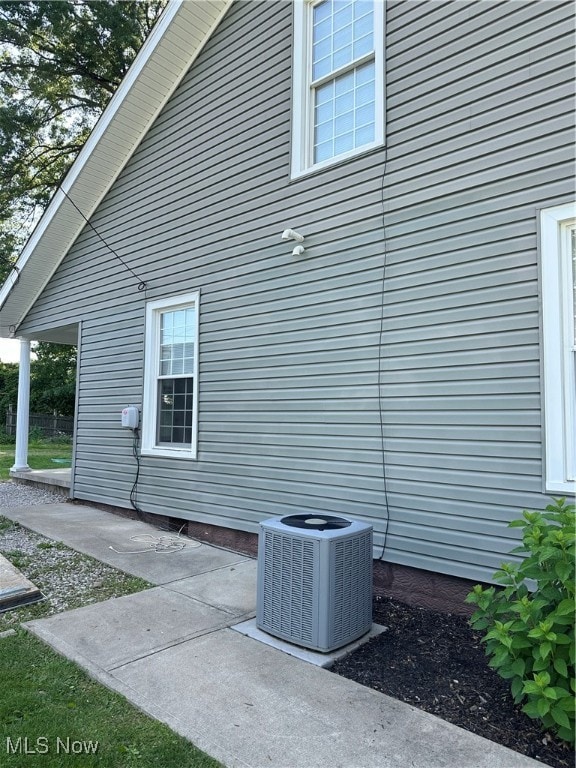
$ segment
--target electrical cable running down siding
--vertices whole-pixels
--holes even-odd
[[[141,466],[138,448],[139,429],[136,428],[133,433],[132,450],[133,455],[136,461],[137,468],[135,478],[130,493],[130,502],[132,507],[143,521],[144,519],[144,512],[139,507],[137,501],[137,491]]]
[[[387,165],[387,148],[384,148],[384,156],[381,183],[381,205],[383,253],[381,287],[380,322],[378,345],[378,357],[377,396],[381,443],[381,455],[382,477],[385,507],[385,526],[381,553],[378,560],[383,559],[386,546],[390,520],[390,513],[387,486],[387,473],[385,453],[385,443],[384,420],[381,392],[382,364],[384,345],[384,316],[386,281],[387,255],[387,241],[385,215],[385,184]],[[383,121],[386,123],[386,109]]]
[[[141,522],[150,523],[156,528],[162,531],[172,533],[176,532],[180,535],[184,525],[175,527],[161,525],[153,514],[144,511],[139,505],[137,499],[138,485],[140,476],[141,464],[141,457],[138,449],[139,433],[139,428],[133,430],[132,452],[137,466],[135,478],[130,493],[130,503]],[[172,545],[169,546],[167,551],[172,551]]]
[[[71,198],[62,186],[59,187],[61,191],[76,210],[105,246],[120,262],[136,279],[138,282],[138,291],[145,291],[147,288],[147,283],[140,278],[134,271],[107,242],[99,232]]]
[[[380,198],[381,208],[382,234],[383,249],[382,262],[380,322],[378,345],[378,356],[377,395],[381,442],[381,455],[382,477],[385,507],[385,527],[381,553],[378,559],[383,559],[386,546],[390,522],[390,513],[387,484],[387,471],[385,453],[385,441],[384,420],[381,391],[382,381],[382,363],[384,347],[384,317],[386,282],[387,258],[387,238],[385,208],[385,186],[387,170],[388,152],[386,144],[383,148],[383,164],[381,180],[381,194]],[[387,78],[384,76],[383,121],[383,136],[386,143],[388,133],[387,86]],[[385,3],[383,12],[386,16],[387,8]],[[387,29],[386,18],[383,29]]]

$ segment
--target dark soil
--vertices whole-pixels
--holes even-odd
[[[508,683],[489,667],[480,639],[482,634],[471,629],[465,617],[429,611],[377,596],[374,600],[373,621],[389,629],[332,666],[333,672],[438,716],[447,721],[556,768],[573,768],[574,751],[552,735],[541,730],[538,722],[529,718],[513,703]]]

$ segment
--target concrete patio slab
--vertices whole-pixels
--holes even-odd
[[[162,708],[166,722],[185,724],[185,735],[201,747],[205,738],[216,758],[224,761],[228,768],[239,766],[278,768],[401,768],[436,768],[440,766],[466,768],[511,768],[534,765],[533,761],[497,746],[421,711],[317,667],[310,665],[230,630],[200,637],[145,659],[136,661],[115,670],[114,675],[118,681],[143,695],[153,690],[156,705]]]
[[[19,471],[10,470],[10,476],[15,482],[47,489],[51,490],[62,495],[68,496],[71,485],[71,469],[68,467],[57,467],[53,469]]]
[[[196,599],[216,607],[235,616],[245,614],[256,613],[256,592],[257,562],[253,560],[246,560],[192,577],[167,584],[165,588]]]
[[[202,544],[198,548],[197,543],[183,536],[182,541],[191,543],[189,547],[171,553],[148,551],[138,554],[129,554],[144,548],[141,542],[136,542],[130,537],[146,534],[158,537],[166,534],[153,526],[138,520],[118,516],[92,507],[62,503],[48,506],[39,505],[2,509],[3,515],[35,531],[65,544],[125,572],[145,579],[153,584],[164,584],[227,566],[251,560],[243,555]]]
[[[232,619],[230,614],[185,596],[157,587],[146,591],[73,610],[46,619],[30,622],[26,625],[49,642],[50,635],[61,635],[76,653],[107,671],[138,658],[145,658],[165,648],[179,644],[201,634],[226,627]]]
[[[386,627],[373,623],[370,631],[357,640],[331,652],[325,653],[314,651],[304,647],[300,647],[264,632],[257,627],[256,619],[252,618],[243,622],[231,626],[231,629],[290,655],[307,662],[323,668],[328,669],[338,660],[344,657],[371,639],[386,631]]]
[[[133,547],[135,543],[125,539],[124,544],[117,540],[115,544],[106,546],[109,539],[108,534],[103,534],[98,542],[89,542],[85,540],[81,542],[70,541],[70,546],[83,552],[94,552],[93,556],[119,569],[145,579],[156,585],[168,584],[191,576],[205,573],[231,565],[244,562],[249,559],[239,554],[213,548],[203,544],[199,547],[192,547],[167,554],[160,552],[149,552],[141,555],[125,554],[111,551],[108,547],[113,546],[117,549]],[[102,541],[103,547],[94,546]]]

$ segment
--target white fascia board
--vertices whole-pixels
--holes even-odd
[[[131,89],[175,14],[181,0],[177,0],[169,3],[148,39],[144,43],[128,73],[115,92],[60,186],[67,192],[71,191],[74,181],[80,176],[95,148],[119,110],[127,94]],[[16,268],[20,271],[24,268],[37,246],[51,221],[55,216],[65,199],[63,192],[59,188],[52,198],[47,208],[32,233],[16,263]],[[4,295],[7,285],[5,284],[0,292],[0,309],[3,305],[5,299]],[[14,276],[10,282],[14,283],[18,277]]]
[[[59,215],[70,217],[70,206],[64,193],[71,194],[74,189],[81,194],[82,212],[87,218],[91,216],[130,158],[144,136],[224,16],[233,0],[169,0],[168,5],[139,52],[125,77],[114,94],[83,147],[32,233],[10,274],[0,290],[0,328],[18,324],[38,297],[86,223],[80,214],[75,212],[76,226],[71,234],[61,245],[52,259],[46,259],[46,255],[55,249],[46,247],[52,225],[57,224]],[[43,263],[38,268],[38,281],[32,301],[16,301],[16,306],[9,311],[6,305],[15,285],[26,278],[24,270],[37,253]],[[180,26],[194,25],[196,21],[204,24],[203,35],[184,53],[180,47],[171,45],[170,32]],[[135,128],[128,147],[114,141],[114,127],[126,121]],[[156,57],[161,61],[173,63],[178,76],[170,75],[162,92],[155,63]],[[106,159],[112,163],[109,174],[102,181],[102,161],[97,159],[108,139]],[[156,101],[147,103],[143,110],[136,107],[142,100],[137,96],[141,88],[145,89],[149,99],[152,94]],[[153,85],[146,90],[148,72]],[[122,137],[126,137],[126,125],[122,125]],[[134,117],[140,111],[140,122]],[[39,247],[44,253],[38,254]]]

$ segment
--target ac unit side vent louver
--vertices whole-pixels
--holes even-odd
[[[257,599],[257,626],[265,632],[305,647],[326,652],[347,644],[369,631],[372,624],[372,526],[328,516],[310,518],[315,524],[310,530],[305,529],[306,516],[299,516],[268,520],[261,524],[259,542]]]

